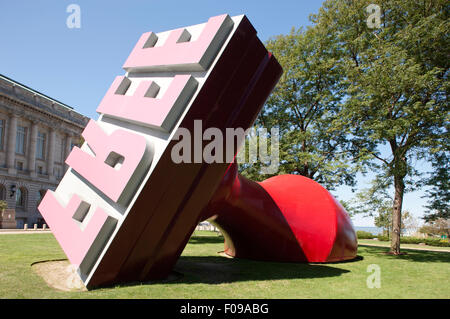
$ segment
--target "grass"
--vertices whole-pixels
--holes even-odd
[[[438,252],[408,251],[407,255],[396,257],[384,254],[388,248],[378,247],[359,247],[357,261],[325,264],[302,264],[274,263],[232,259],[220,256],[217,252],[223,250],[223,239],[215,234],[207,232],[197,232],[190,240],[174,270],[184,275],[175,281],[145,283],[132,283],[128,285],[97,289],[83,292],[64,292],[48,287],[42,278],[33,272],[30,265],[35,262],[49,260],[64,259],[65,257],[52,234],[0,235],[0,298],[202,298],[341,298],[450,298],[450,254]],[[368,275],[367,267],[371,264],[378,264],[381,269],[381,288],[368,289],[366,282]]]

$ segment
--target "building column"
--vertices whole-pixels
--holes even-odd
[[[65,146],[64,159],[63,159],[65,163],[65,161],[69,155],[71,151],[72,140],[72,136],[71,134],[67,134],[66,137]],[[66,172],[69,167],[68,165],[64,163],[64,171]]]
[[[15,155],[17,124],[17,115],[13,114],[10,114],[9,121],[9,125],[7,141],[7,155],[6,164],[8,169],[8,173],[11,174],[16,174],[15,161]]]
[[[31,125],[31,131],[29,148],[28,153],[28,171],[30,172],[30,176],[32,177],[36,177],[36,167],[35,169],[36,163],[36,149],[37,139],[38,127],[37,123],[33,121]]]
[[[53,170],[54,166],[55,148],[56,131],[52,128],[49,135],[49,147],[47,161],[47,170],[50,180],[55,180],[55,178]]]

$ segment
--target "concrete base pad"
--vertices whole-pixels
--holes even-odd
[[[33,263],[31,266],[34,272],[44,279],[48,286],[58,290],[74,292],[79,291],[88,291],[76,271],[76,267],[70,264],[68,260],[52,260]],[[131,282],[126,285],[161,283],[165,283],[178,280],[183,277],[183,274],[174,271],[165,279],[155,281],[139,282]]]
[[[79,276],[76,271],[76,267],[70,264],[68,260],[55,260],[49,261],[38,262],[31,265],[33,270],[40,276],[44,279],[48,286],[52,287],[52,288],[64,291],[87,291],[87,290]]]

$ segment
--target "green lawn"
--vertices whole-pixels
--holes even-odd
[[[30,267],[33,262],[61,259],[66,258],[52,234],[0,235],[0,298],[225,298],[229,299],[236,298],[450,298],[450,254],[438,252],[408,251],[407,255],[396,257],[385,255],[387,248],[373,247],[359,247],[359,260],[351,262],[326,264],[303,264],[271,263],[232,259],[220,256],[217,252],[223,250],[222,238],[212,233],[202,232],[193,236],[174,270],[185,275],[177,280],[167,282],[139,283],[81,292],[62,292],[49,287]],[[366,267],[371,264],[378,264],[381,269],[381,288],[367,289],[366,281],[369,274]]]

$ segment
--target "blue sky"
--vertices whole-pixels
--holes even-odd
[[[261,40],[265,41],[272,36],[289,32],[293,26],[307,26],[309,14],[318,10],[322,2],[294,0],[290,1],[221,1],[205,0],[183,1],[137,0],[118,1],[90,0],[52,1],[46,0],[34,1],[16,0],[0,2],[0,34],[1,38],[0,61],[0,73],[20,82],[71,106],[81,113],[92,118],[98,117],[95,109],[116,75],[125,74],[121,67],[142,33],[149,31],[159,32],[190,25],[206,22],[209,17],[227,13],[232,16],[246,14],[255,27]],[[66,25],[66,19],[71,14],[66,12],[67,5],[74,3],[81,7],[81,29],[69,29]]]
[[[323,1],[291,0],[268,1],[244,0],[215,1],[211,0],[175,1],[146,0],[108,1],[103,0],[55,1],[46,0],[34,1],[16,0],[0,2],[0,73],[73,107],[77,111],[89,117],[96,119],[98,115],[95,110],[115,77],[124,73],[121,67],[141,34],[148,31],[160,32],[180,27],[206,22],[210,17],[225,13],[232,16],[246,14],[258,32],[260,39],[264,41],[275,35],[288,33],[292,28],[310,25],[308,18],[311,13],[316,13]],[[423,192],[415,192],[406,195],[404,208],[409,210],[417,217],[421,217],[425,200],[421,198]],[[69,15],[66,10],[70,4],[78,4],[81,9],[81,29],[69,29],[65,23]],[[353,217],[356,226],[373,226],[373,218]],[[348,187],[340,187],[334,194],[345,200],[353,196]],[[367,186],[370,176],[366,177],[358,176],[361,187]]]

